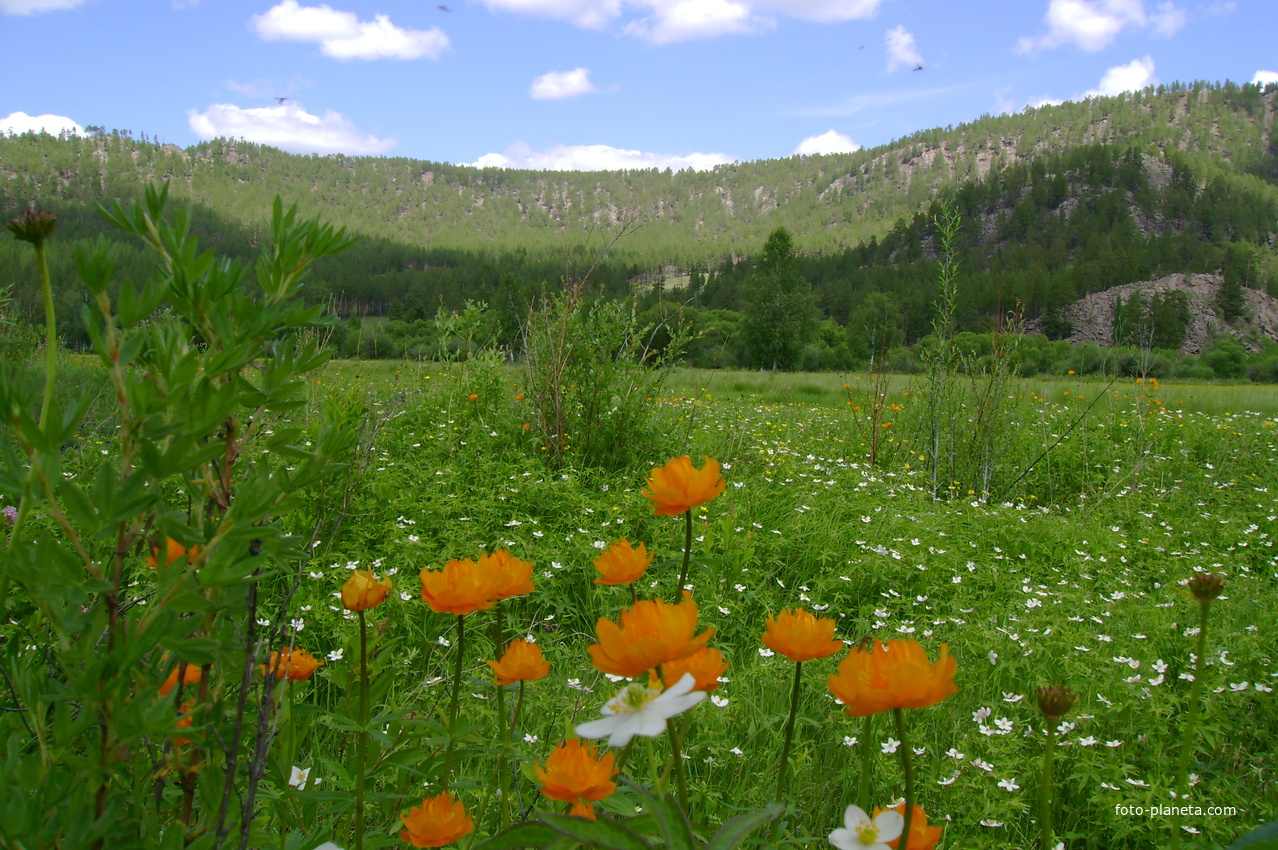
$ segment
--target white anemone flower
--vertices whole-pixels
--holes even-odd
[[[603,718],[578,725],[575,730],[577,735],[586,738],[599,738],[607,736],[610,747],[623,747],[635,736],[656,737],[666,730],[666,720],[692,707],[706,698],[706,692],[694,691],[695,679],[690,673],[686,673],[677,683],[665,690],[638,682],[634,682],[626,686],[604,705],[601,711]]]
[[[870,848],[870,850],[891,850],[886,842],[900,838],[904,825],[904,818],[902,814],[893,810],[884,810],[872,819],[861,808],[850,804],[845,811],[845,828],[836,829],[829,836],[830,843],[840,850],[858,850],[858,848]]]
[[[304,769],[293,765],[288,782],[290,786],[300,789],[305,789],[310,772],[310,768]]]

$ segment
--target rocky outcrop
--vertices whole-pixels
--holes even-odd
[[[1196,274],[1176,274],[1155,280],[1128,283],[1085,296],[1066,311],[1066,316],[1074,329],[1068,340],[1074,342],[1092,341],[1104,346],[1112,344],[1115,301],[1121,297],[1125,303],[1138,291],[1144,298],[1172,291],[1182,291],[1188,295],[1191,318],[1181,352],[1198,355],[1214,337],[1224,335],[1236,337],[1251,349],[1255,349],[1263,338],[1278,340],[1278,299],[1259,291],[1244,289],[1244,316],[1230,325],[1218,315],[1216,304],[1222,278],[1218,275]]]

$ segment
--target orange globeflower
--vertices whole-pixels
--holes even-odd
[[[808,661],[829,656],[842,649],[842,642],[833,638],[836,623],[832,619],[818,618],[804,609],[785,609],[775,617],[769,615],[762,641],[766,646],[796,662]]]
[[[828,681],[830,692],[845,705],[846,713],[852,716],[866,716],[897,708],[921,708],[931,706],[957,691],[953,681],[956,661],[948,655],[948,646],[942,643],[940,655],[936,662],[929,662],[925,650],[914,640],[894,640],[885,645],[876,640],[873,648],[867,651],[855,646],[840,664],[838,674],[830,676]]]
[[[704,647],[692,655],[665,663],[662,668],[665,687],[669,688],[679,681],[685,673],[691,674],[695,680],[693,690],[711,693],[720,686],[719,678],[726,670],[728,663],[718,648]]]
[[[505,548],[497,550],[490,555],[481,555],[479,559],[479,568],[492,570],[496,575],[493,600],[497,601],[533,592],[535,588],[531,579],[533,563],[516,558]]]
[[[262,673],[268,675],[273,674],[277,680],[287,679],[291,681],[304,681],[310,679],[313,675],[324,662],[317,659],[304,650],[294,647],[286,647],[278,652],[272,651],[267,664],[260,666]]]
[[[184,665],[180,664],[175,666],[159,689],[159,696],[165,696],[177,685],[179,672]],[[200,682],[202,675],[200,666],[186,663],[183,678],[183,686]]]
[[[194,545],[188,550],[173,538],[165,538],[165,566],[167,567],[180,558],[185,557],[189,560],[196,558],[199,553],[199,545]],[[159,549],[153,546],[146,562],[147,568],[156,569],[158,565]]]
[[[598,820],[593,809],[593,804],[587,801],[580,801],[573,804],[568,813],[570,816],[574,816],[592,820]]]
[[[372,571],[356,570],[346,582],[341,591],[341,598],[343,605],[347,610],[360,612],[381,604],[392,587],[390,579],[378,580]]]
[[[418,848],[436,848],[452,843],[469,834],[473,829],[473,821],[467,813],[463,804],[446,791],[434,797],[425,799],[421,804],[400,817],[406,828],[400,831],[400,838]]]
[[[562,744],[548,756],[544,766],[534,764],[535,775],[542,784],[541,793],[551,799],[563,802],[578,803],[600,801],[615,792],[617,785],[612,779],[620,770],[615,767],[613,754],[609,751],[600,759],[596,746],[574,738]]]
[[[653,559],[653,555],[647,552],[645,544],[641,542],[637,549],[632,548],[627,538],[623,538],[616,541],[594,561],[595,568],[601,573],[601,577],[595,579],[594,583],[602,585],[629,585],[641,577]]]
[[[179,717],[176,724],[176,728],[181,729],[191,728],[193,723],[191,714],[195,705],[195,699],[184,700],[180,708]],[[188,738],[178,736],[174,736],[172,740],[174,747],[189,745],[192,741]]]
[[[537,680],[547,675],[550,669],[549,663],[545,661],[541,649],[537,644],[521,639],[516,639],[510,643],[499,662],[490,660],[486,662],[492,669],[498,685],[503,686],[519,681]]]
[[[655,516],[676,516],[714,499],[724,491],[725,484],[721,476],[719,463],[708,457],[704,457],[704,466],[699,470],[693,467],[690,456],[682,455],[669,461],[663,466],[652,470],[642,492],[653,502]]]
[[[713,626],[694,638],[698,610],[689,593],[684,590],[682,603],[674,606],[659,599],[639,601],[631,608],[621,610],[620,625],[600,617],[596,626],[599,642],[587,648],[593,663],[601,672],[632,678],[665,663],[690,656],[704,647],[715,631]]]
[[[922,806],[914,805],[912,811],[911,827],[906,850],[933,850],[941,837],[943,828],[928,826],[926,814]],[[886,842],[887,846],[895,850],[900,846],[900,837],[894,840]],[[901,803],[890,809],[904,816],[905,804]],[[885,810],[876,807],[874,811],[875,816]]]
[[[441,571],[421,570],[421,597],[435,613],[449,613],[462,616],[489,608],[495,600],[498,576],[490,565],[478,564],[469,558],[449,560]]]

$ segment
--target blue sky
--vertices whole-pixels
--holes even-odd
[[[398,155],[433,161],[540,168],[693,167],[875,146],[914,132],[1047,103],[1177,81],[1278,81],[1278,2],[1270,0],[1030,0],[974,3],[948,0],[330,0],[0,0],[0,47],[7,71],[0,77],[0,131],[81,129],[89,124],[129,130],[182,146],[218,136],[240,137],[297,152]]]

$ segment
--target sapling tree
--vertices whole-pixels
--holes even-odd
[[[77,444],[88,397],[62,407],[50,392],[39,401],[15,381],[0,381],[0,494],[23,507],[0,554],[1,668],[13,709],[0,716],[5,751],[0,760],[0,846],[65,848],[262,846],[253,830],[257,786],[266,774],[275,727],[274,676],[261,677],[258,667],[273,647],[290,644],[288,604],[314,539],[289,515],[334,472],[352,441],[348,430],[287,418],[305,401],[305,377],[329,355],[308,331],[329,324],[322,307],[306,305],[300,295],[311,262],[351,244],[343,232],[299,217],[276,201],[260,257],[251,268],[198,251],[187,210],[165,219],[167,186],[147,189],[143,201],[101,210],[111,225],[140,239],[159,256],[159,272],[149,280],[115,281],[112,245],[103,239],[76,252],[76,264],[86,290],[82,318],[115,405],[107,446],[95,465],[68,466],[66,448]],[[13,222],[18,236],[31,230],[26,212]]]

